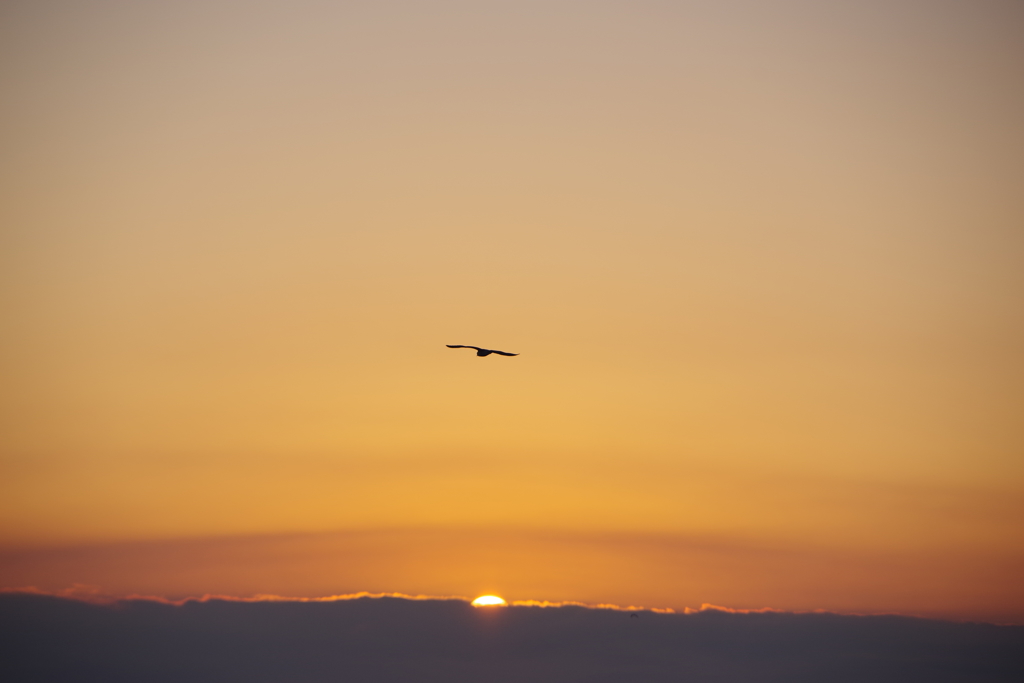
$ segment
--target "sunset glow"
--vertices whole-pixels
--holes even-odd
[[[506,601],[498,596],[490,595],[484,595],[473,600],[471,604],[475,607],[482,607],[505,606],[507,605]]]
[[[891,613],[1024,624],[1024,3],[1015,0],[6,0],[0,4],[0,588],[31,588],[51,594],[302,597],[388,593],[554,603]]]

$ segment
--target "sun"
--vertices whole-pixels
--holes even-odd
[[[485,595],[476,598],[471,602],[472,606],[477,607],[502,606],[507,606],[507,602],[500,597],[492,595]]]

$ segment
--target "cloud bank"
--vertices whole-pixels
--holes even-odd
[[[925,552],[849,553],[827,548],[760,545],[750,539],[676,534],[553,532],[535,530],[453,529],[398,529],[157,540],[50,547],[0,548],[0,588],[33,586],[52,595],[77,584],[85,587],[68,597],[81,597],[87,589],[112,597],[155,596],[177,599],[208,594],[235,596],[265,594],[313,598],[360,591],[438,596],[475,596],[493,591],[510,600],[547,599],[551,601],[668,607],[681,611],[707,603],[747,608],[771,607],[794,612],[817,610],[862,614],[896,613],[930,618],[1024,624],[1024,591],[1017,577],[1024,574],[1024,556]]]
[[[542,682],[603,681],[841,681],[1016,681],[1024,678],[1024,627],[936,621],[895,616],[846,616],[828,613],[740,612],[705,609],[685,615],[642,611],[636,619],[624,611],[567,605],[544,608],[523,605],[494,609],[475,609],[462,600],[413,600],[395,597],[373,597],[320,601],[204,599],[177,604],[152,600],[126,600],[104,605],[40,594],[10,593],[0,595],[0,679],[8,681],[212,681],[295,682],[348,681]]]

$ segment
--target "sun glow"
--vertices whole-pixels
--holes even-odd
[[[505,600],[497,596],[491,595],[484,595],[473,600],[471,604],[475,607],[500,606],[508,606]]]

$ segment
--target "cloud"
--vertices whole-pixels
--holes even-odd
[[[422,596],[352,595],[295,601],[267,595],[246,599],[203,598],[177,602],[135,599],[103,605],[63,597],[10,592],[0,595],[0,679],[15,681],[242,681],[251,682],[390,681],[500,682],[645,681],[875,681],[880,682],[1007,681],[1024,679],[1024,627],[937,621],[894,616],[847,616],[828,613],[794,613],[771,611],[729,611],[708,606],[685,615],[643,611],[638,619],[620,610],[549,604],[513,605],[501,610],[475,610],[464,599],[426,599]]]
[[[69,588],[56,591],[45,591],[33,586],[14,588],[0,588],[0,594],[16,595],[21,594],[72,598],[93,604],[110,605],[122,602],[141,601],[150,601],[169,605],[180,606],[190,602],[207,602],[213,600],[231,602],[331,602],[367,598],[396,598],[415,601],[428,600],[469,600],[462,596],[413,595],[395,592],[381,593],[362,592],[320,597],[290,597],[271,594],[259,594],[246,597],[212,594],[175,600],[159,596],[133,594],[125,596],[115,596],[102,593],[98,587],[77,584]]]
[[[560,607],[580,607],[592,609],[603,609],[607,610],[632,612],[641,611],[648,611],[668,614],[675,613],[675,610],[671,608],[651,608],[640,606],[623,606],[606,603],[591,604],[575,601],[515,600],[508,603],[511,605],[525,607],[555,608]]]
[[[181,606],[189,602],[207,602],[213,600],[233,602],[330,602],[359,599],[395,598],[414,601],[433,600],[456,600],[472,602],[472,598],[461,596],[414,595],[397,592],[360,592],[319,597],[294,597],[271,594],[260,594],[244,597],[216,594],[206,594],[200,597],[190,597],[179,599],[171,599],[161,596],[132,594],[124,596],[104,594],[98,586],[75,584],[68,588],[52,591],[46,591],[34,586],[7,588],[0,588],[0,594],[24,594],[71,598],[94,604],[107,605],[128,601],[145,600],[171,605]],[[640,606],[623,606],[605,603],[591,604],[576,601],[514,600],[507,603],[514,606],[548,608],[569,606],[620,611],[650,611],[656,613],[675,613],[672,608],[651,608]],[[734,611],[729,609],[705,604],[701,609],[707,608]],[[687,608],[686,613],[698,611]]]
[[[748,539],[713,536],[696,537],[670,534],[553,532],[533,529],[396,529],[101,543],[80,546],[0,548],[0,587],[34,586],[51,593],[75,584],[100,586],[106,596],[153,595],[176,599],[207,594],[233,596],[263,594],[310,597],[340,594],[399,592],[427,596],[477,596],[491,591],[511,601],[541,598],[560,603],[667,606],[679,611],[708,603],[739,608],[774,608],[789,611],[825,610],[844,613],[894,613],[935,618],[1024,624],[1024,595],[1017,588],[1024,569],[1024,557],[919,552],[915,551],[857,555],[824,548],[760,545]]]

